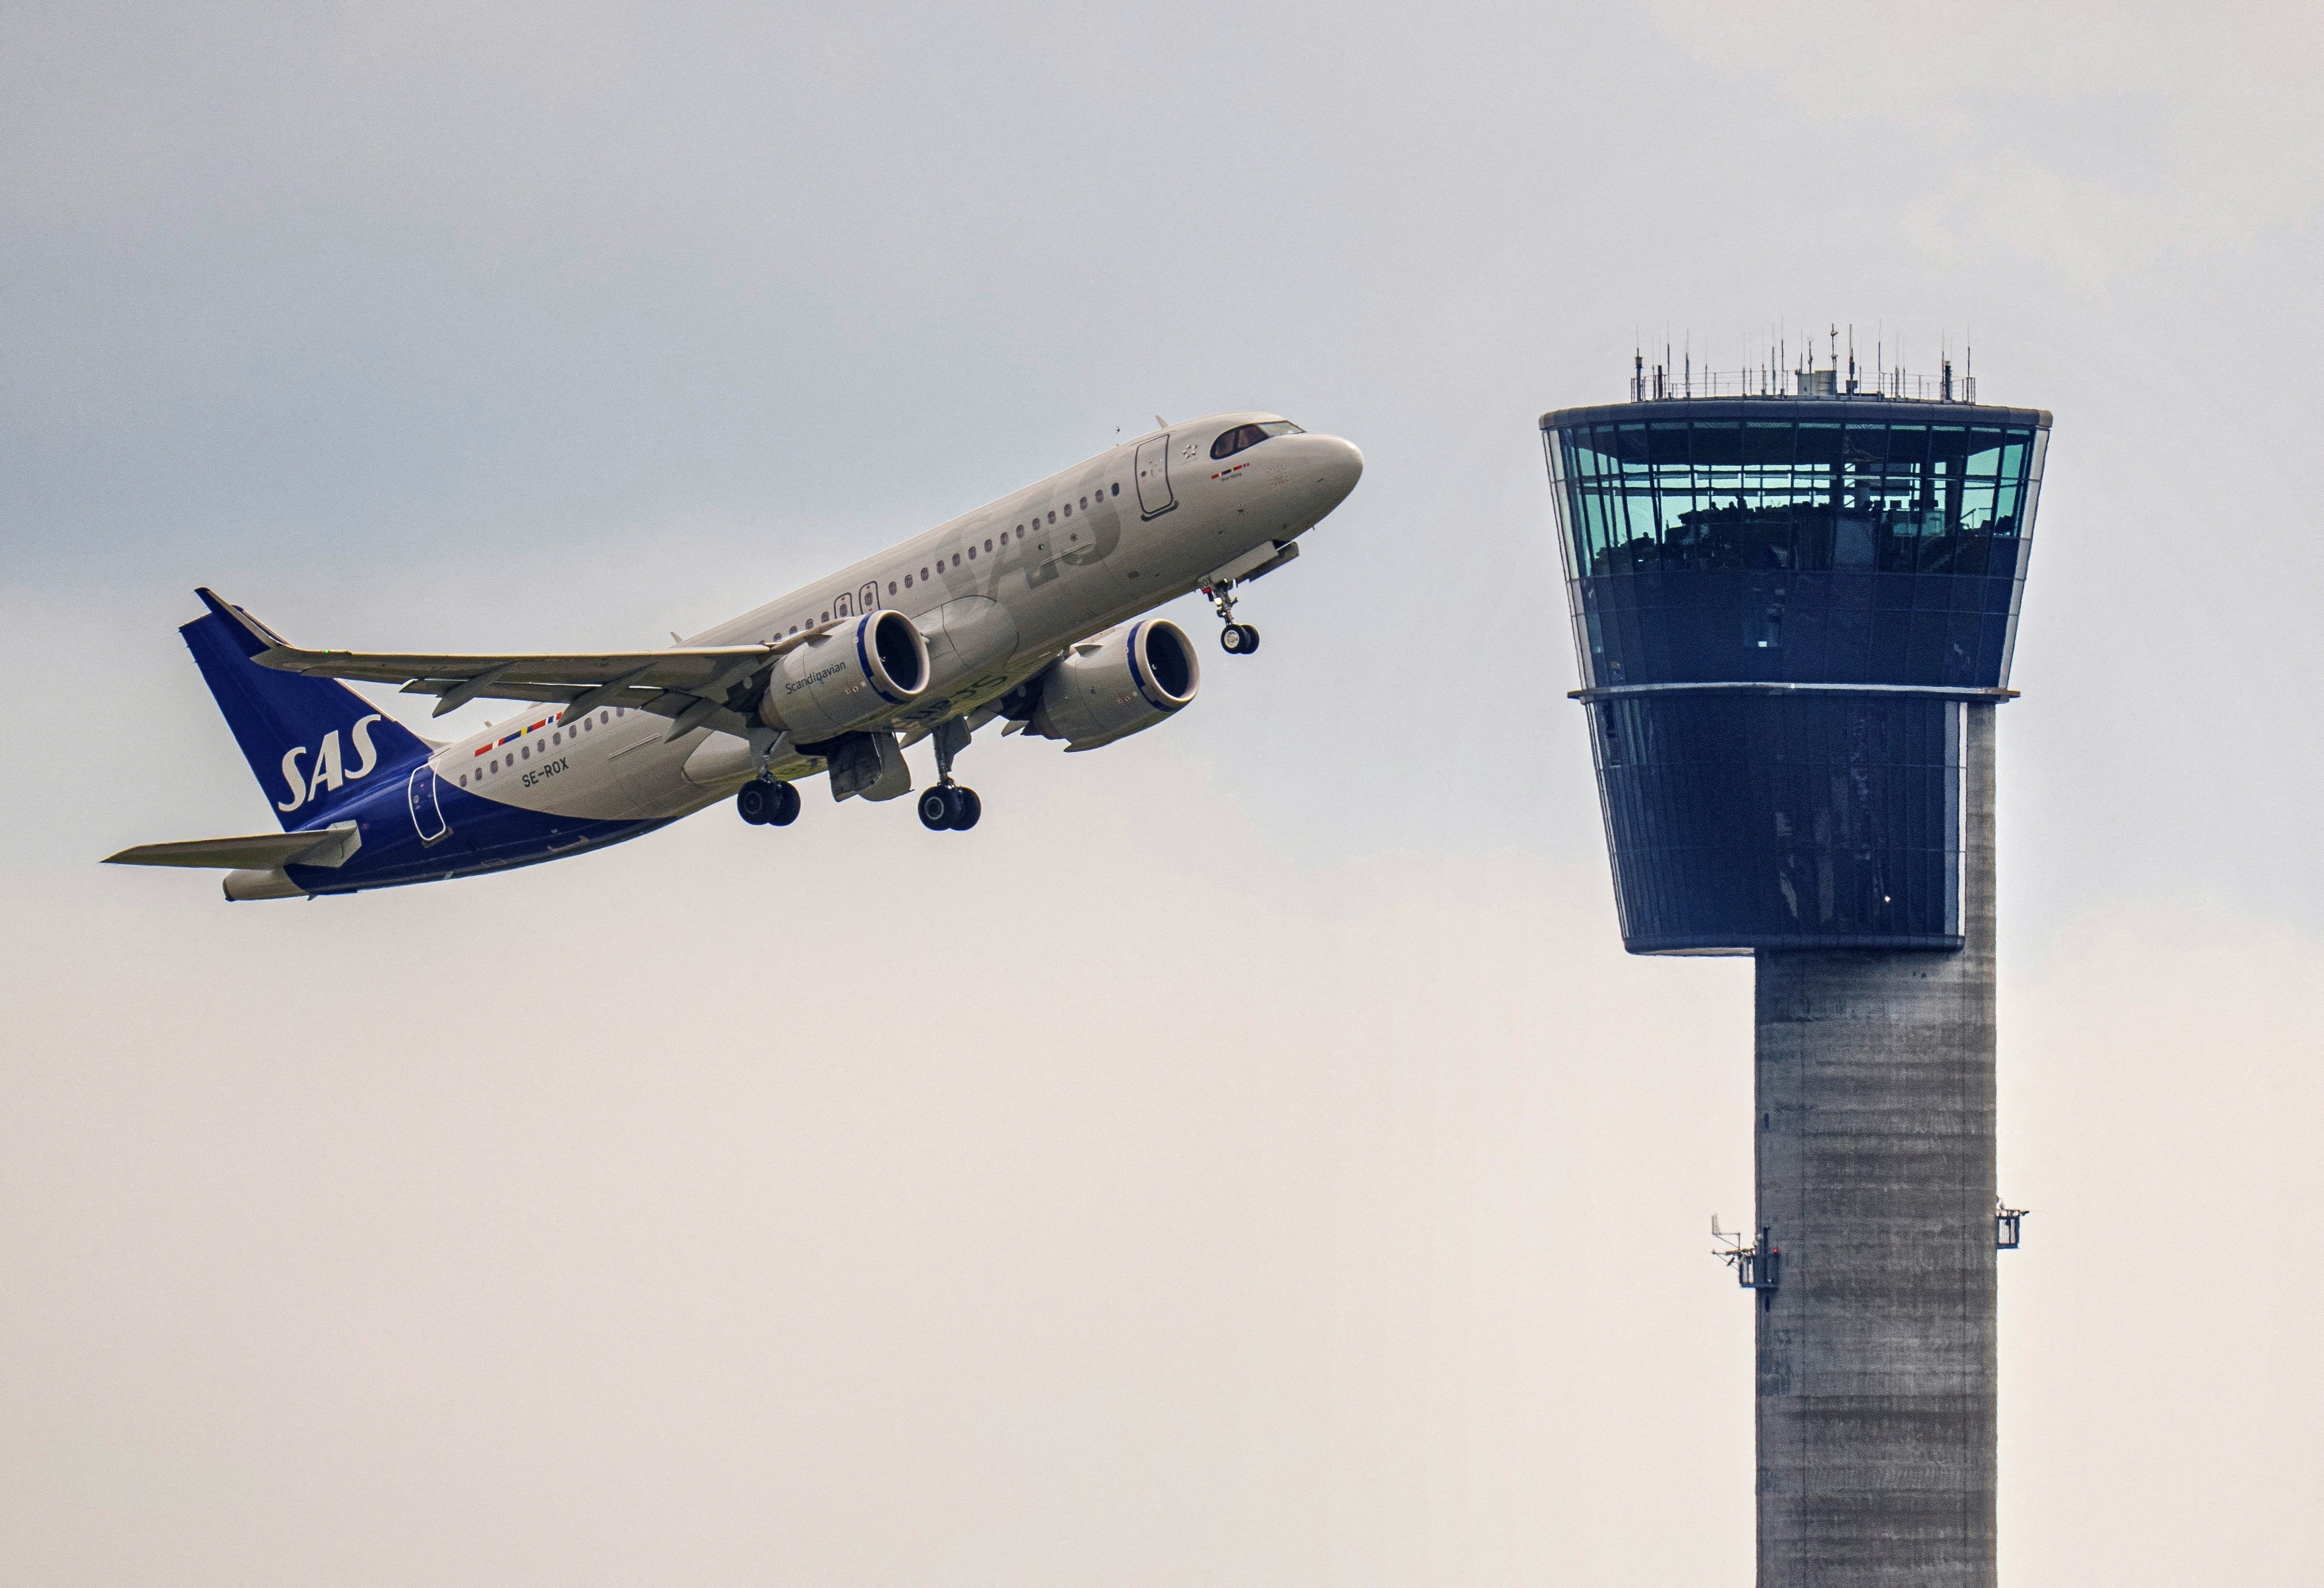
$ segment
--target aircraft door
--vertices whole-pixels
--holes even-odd
[[[411,775],[407,786],[408,802],[417,834],[424,846],[431,845],[447,836],[448,826],[440,810],[438,789],[438,780],[430,765],[422,763]]]
[[[833,613],[834,618],[841,618],[853,615],[852,609],[852,596],[846,592],[842,592],[835,599]]]
[[[867,615],[880,610],[879,589],[876,582],[865,583],[858,594],[860,612]]]
[[[1150,519],[1175,507],[1175,500],[1167,477],[1169,435],[1147,440],[1139,447],[1136,456],[1137,485],[1142,517]]]

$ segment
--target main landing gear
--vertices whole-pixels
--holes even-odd
[[[1231,655],[1248,655],[1257,651],[1261,637],[1254,625],[1235,623],[1233,615],[1232,581],[1214,586],[1201,586],[1202,593],[1210,600],[1224,624],[1220,640],[1222,649]]]
[[[953,716],[939,724],[932,734],[937,762],[938,783],[921,792],[916,806],[924,826],[932,831],[965,831],[974,827],[981,817],[982,800],[973,790],[955,784],[951,774],[954,759],[970,743],[971,732],[964,719]]]
[[[801,798],[793,784],[760,778],[745,784],[736,796],[737,812],[747,824],[788,826],[798,817],[801,808]]]
[[[981,798],[972,789],[951,784],[942,784],[925,789],[918,799],[918,810],[924,826],[933,831],[964,831],[973,827],[981,817]]]

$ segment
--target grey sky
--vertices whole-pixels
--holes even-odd
[[[2315,1333],[2324,868],[2313,833],[2324,518],[2316,486],[2323,29],[2308,8],[1863,7],[727,10],[403,6],[388,14],[21,5],[0,18],[0,524],[6,552],[5,1044],[0,1110],[0,1566],[26,1582],[1741,1583],[1750,1533],[1748,1319],[1706,1237],[1748,1216],[1748,971],[1619,955],[1533,423],[1542,408],[1616,397],[1639,337],[1732,368],[1771,327],[1841,323],[1931,369],[1940,337],[1974,337],[1981,395],[2057,413],[2002,762],[2004,1190],[2038,1211],[2004,1274],[2004,1562],[2014,1578],[2138,1584],[2319,1575]],[[301,642],[410,647],[641,644],[703,625],[1135,432],[1150,420],[1253,404],[1357,440],[1370,471],[1295,569],[1253,590],[1262,656],[1211,664],[1197,710],[1099,756],[981,742],[964,761],[988,808],[973,842],[930,841],[903,810],[827,804],[775,836],[715,812],[611,854],[506,878],[314,905],[224,908],[207,877],[97,871],[121,844],[259,830],[271,820],[173,632],[208,582]]]

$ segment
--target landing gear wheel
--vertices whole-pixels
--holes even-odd
[[[947,783],[932,786],[918,797],[917,809],[923,825],[931,831],[964,831],[973,827],[981,817],[982,800],[973,790]]]
[[[776,791],[779,786],[771,782],[754,780],[744,785],[736,796],[736,808],[742,820],[751,825],[766,825],[772,819],[779,802]]]
[[[1231,654],[1247,655],[1256,651],[1259,644],[1259,633],[1254,625],[1235,623],[1227,625],[1222,632],[1221,641],[1222,648]]]
[[[768,818],[768,825],[779,827],[787,826],[797,819],[802,808],[802,799],[798,789],[788,781],[775,784],[776,794],[774,809]]]

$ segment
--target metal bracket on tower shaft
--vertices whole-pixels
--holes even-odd
[[[1782,1253],[1771,1242],[1771,1228],[1762,1226],[1756,1240],[1747,1242],[1740,1233],[1723,1231],[1715,1215],[1712,1221],[1713,1238],[1721,1243],[1713,1252],[1736,1270],[1739,1287],[1771,1295],[1779,1286]]]

